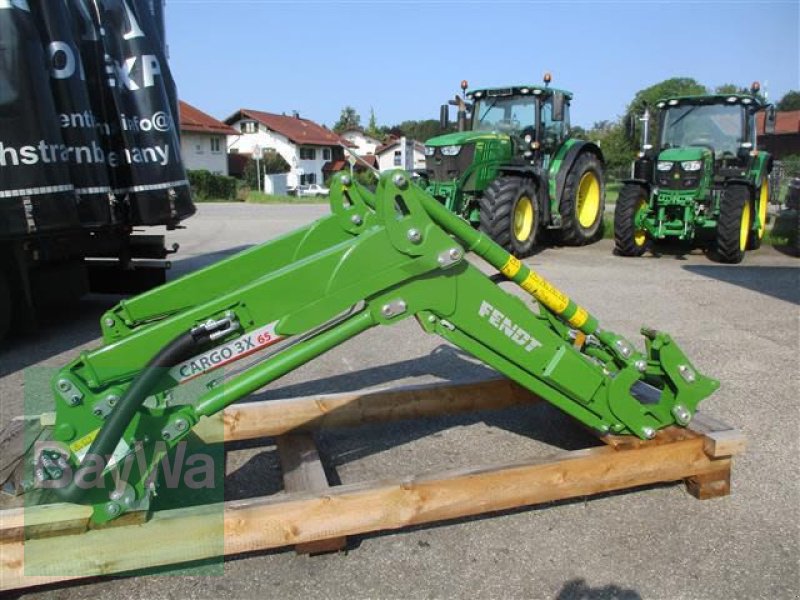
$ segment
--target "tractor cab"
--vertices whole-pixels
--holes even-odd
[[[490,132],[509,135],[514,145],[514,155],[531,160],[535,157],[547,157],[563,142],[569,132],[569,102],[573,96],[570,92],[540,86],[516,86],[509,88],[497,88],[477,90],[467,94],[467,98],[473,101],[472,110],[471,128],[473,132]]]
[[[699,171],[704,161],[709,160],[718,171],[733,168],[743,169],[747,167],[757,146],[755,123],[755,114],[766,107],[756,95],[733,94],[723,95],[693,96],[663,100],[656,105],[661,109],[659,123],[659,161],[656,168],[662,172],[667,168],[665,162],[682,161],[688,163],[681,166]]]

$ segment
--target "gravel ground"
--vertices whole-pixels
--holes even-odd
[[[679,485],[667,485],[461,521],[354,538],[347,553],[310,557],[279,550],[227,561],[222,575],[174,574],[104,580],[32,590],[24,598],[311,598],[428,598],[463,597],[592,599],[600,598],[797,598],[800,594],[800,479],[797,464],[800,417],[798,386],[800,275],[798,260],[767,247],[748,255],[741,266],[720,266],[699,253],[628,259],[613,256],[609,239],[586,248],[549,248],[526,261],[599,317],[604,326],[639,341],[638,329],[644,324],[671,332],[699,368],[722,381],[722,387],[701,408],[746,432],[750,447],[734,464],[732,496],[703,502],[695,500]],[[371,427],[322,435],[320,447],[343,483],[431,470],[511,460],[591,443],[569,421],[545,405],[493,413]],[[263,399],[428,381],[473,379],[490,376],[490,371],[448,344],[422,333],[412,321],[391,328],[370,331],[292,373],[258,394]],[[175,276],[215,261],[228,253],[283,233],[328,212],[324,205],[203,205],[185,229],[170,235],[183,246],[175,261]],[[23,372],[28,368],[62,365],[97,342],[97,317],[116,300],[97,296],[57,316],[39,336],[7,342],[0,351],[0,427],[23,411]],[[237,450],[231,457],[226,488],[232,497],[279,490],[278,462],[273,447]]]

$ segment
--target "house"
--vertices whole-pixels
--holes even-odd
[[[224,121],[236,131],[238,136],[231,140],[229,151],[234,154],[251,155],[257,147],[263,152],[274,151],[281,155],[291,168],[287,176],[287,184],[291,186],[314,183],[323,183],[324,179],[323,168],[327,162],[344,160],[343,140],[334,132],[308,119],[302,118],[296,111],[292,116],[281,115],[248,109],[240,109]]]
[[[323,170],[324,181],[328,181],[331,176],[341,171],[348,171],[352,170],[357,172],[364,171],[368,169],[378,169],[378,162],[377,157],[373,154],[365,154],[352,161],[350,155],[343,160],[332,161],[324,165]]]
[[[763,111],[757,115],[758,144],[759,148],[771,153],[775,158],[780,159],[793,154],[800,154],[800,110],[776,112],[776,121],[774,134],[764,134],[764,127],[765,115]]]
[[[340,137],[351,144],[351,149],[359,155],[374,155],[377,148],[383,145],[381,141],[367,134],[361,128],[351,128],[341,132]]]
[[[239,135],[237,131],[225,124],[184,101],[179,101],[179,115],[181,138],[181,154],[186,170],[207,170],[215,174],[229,175],[227,156],[228,136]]]
[[[410,171],[417,169],[425,169],[425,163],[424,145],[416,141],[402,137],[392,139],[386,144],[376,149],[375,153],[378,159],[379,169],[382,172],[392,169],[400,168]]]

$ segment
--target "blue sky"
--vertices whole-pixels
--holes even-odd
[[[407,119],[438,118],[438,106],[454,95],[462,78],[475,87],[539,82],[545,70],[553,72],[553,84],[573,91],[572,121],[584,126],[620,115],[637,90],[672,76],[693,77],[708,87],[730,82],[746,86],[755,79],[767,84],[770,98],[777,101],[789,89],[800,89],[800,4],[799,0],[739,1],[535,1],[531,0],[377,1],[167,0],[167,31],[172,68],[182,98],[221,120],[242,106],[276,113],[298,110],[305,117],[332,126],[344,105],[355,106],[365,125],[372,106],[379,124],[395,124]]]

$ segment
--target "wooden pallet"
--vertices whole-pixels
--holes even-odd
[[[50,505],[0,511],[0,591],[208,559],[294,545],[298,552],[317,553],[345,548],[346,536],[436,522],[664,482],[686,481],[688,491],[700,500],[730,494],[731,457],[743,451],[745,443],[743,433],[698,413],[690,429],[672,428],[661,431],[653,441],[644,442],[628,437],[605,436],[603,445],[574,451],[559,451],[550,457],[388,480],[330,486],[312,435],[312,431],[509,407],[537,402],[537,398],[505,378],[477,383],[418,386],[392,390],[239,404],[198,425],[195,432],[208,443],[275,437],[282,465],[285,493],[217,504],[158,511],[139,521],[128,519],[107,528],[89,529],[90,508],[76,505]]]

